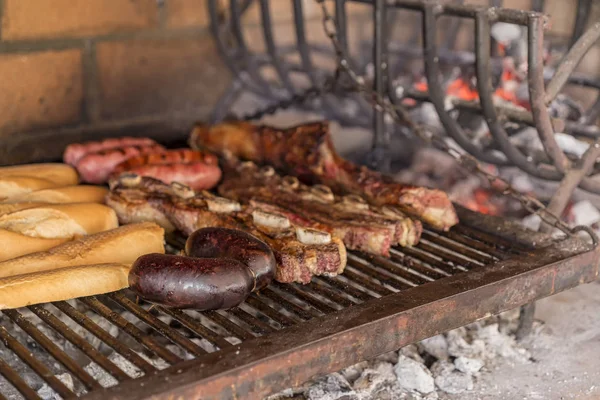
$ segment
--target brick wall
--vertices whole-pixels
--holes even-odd
[[[204,117],[230,81],[229,74],[219,59],[208,32],[208,20],[205,0],[1,0],[0,54],[0,135],[10,135],[19,132],[42,130],[55,127],[90,125],[108,122],[184,114],[195,115],[199,118]]]
[[[33,133],[61,127],[86,127],[183,117],[188,120],[205,118],[230,82],[229,72],[219,58],[209,33],[206,0],[0,0],[0,107],[0,137],[14,136],[24,132]],[[291,1],[271,0],[271,7],[278,44],[294,43]],[[350,42],[371,37],[369,6],[349,4]],[[260,17],[256,3],[244,17],[245,31],[250,39],[248,45],[254,50],[263,50],[262,33],[259,26]],[[322,31],[319,10],[312,0],[306,0],[307,35],[312,42],[327,43]],[[547,10],[554,15],[572,12],[576,0],[546,0]],[[554,27],[561,33],[570,32],[573,18],[556,19]],[[521,0],[510,0],[510,5],[529,3]],[[472,0],[467,2],[480,3],[488,0]]]

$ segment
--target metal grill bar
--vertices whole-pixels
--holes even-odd
[[[275,291],[270,288],[265,288],[261,293],[261,295],[266,297],[285,308],[289,312],[293,313],[304,320],[308,320],[314,317],[321,315],[315,309],[308,307],[308,309],[305,309],[290,301]]]
[[[51,388],[63,398],[68,398],[73,396],[73,394],[54,374],[48,367],[39,361],[32,355],[30,351],[21,344],[7,331],[5,327],[0,326],[0,338],[6,347],[11,350],[35,372],[46,381]]]
[[[136,353],[116,339],[90,319],[67,303],[65,302],[57,302],[52,304],[66,315],[93,334],[105,343],[111,347],[128,361],[145,373],[151,373],[156,371],[156,369]]]
[[[445,95],[439,80],[440,73],[439,66],[439,61],[436,43],[437,38],[436,13],[436,5],[432,4],[427,4],[423,10],[423,47],[425,63],[425,74],[427,78],[430,99],[435,108],[442,123],[446,129],[449,136],[453,139],[464,149],[482,161],[498,165],[510,165],[506,160],[493,153],[485,153],[470,141],[463,130],[445,109],[444,99]]]
[[[220,325],[236,337],[242,340],[248,340],[256,336],[246,331],[220,314],[220,313],[214,311],[204,312],[204,315],[215,322]]]
[[[351,296],[364,302],[375,298],[364,291],[358,289],[348,283],[344,282],[338,277],[333,278],[325,277],[317,278],[317,281],[321,280],[343,292]]]
[[[513,261],[508,249],[502,250],[504,237],[529,239],[515,247],[525,249],[533,243],[548,244],[544,235],[511,233],[472,222],[469,227],[453,229],[453,233],[438,233],[425,228],[421,244],[413,248],[392,248],[390,259],[353,252],[348,255],[349,264],[343,275],[335,277],[316,277],[309,285],[287,284],[273,284],[259,293],[255,293],[241,306],[226,311],[186,312],[158,306],[148,310],[132,301],[126,292],[111,294],[101,301],[92,296],[76,300],[105,319],[172,366],[156,374],[156,367],[89,319],[83,312],[64,302],[54,303],[55,307],[116,350],[146,375],[176,379],[185,371],[189,363],[201,362],[202,367],[195,370],[196,374],[204,374],[206,370],[237,356],[229,354],[261,338],[277,337],[282,333],[294,336],[296,331],[317,321],[318,326],[327,326],[327,318],[344,318],[362,307],[373,307],[360,320],[373,317],[383,309],[376,305],[392,296],[410,294],[402,299],[404,309],[411,306],[413,299],[421,299],[438,283],[460,278],[468,282],[472,268],[481,271],[489,270],[488,265],[502,259],[519,266],[524,262]],[[122,382],[117,387],[139,381],[144,382],[146,378],[130,379],[124,369],[97,351],[57,316],[42,306],[30,306],[31,311],[44,323],[78,348],[99,366]],[[96,377],[87,379],[65,352],[51,348],[49,339],[20,313],[14,310],[5,311],[14,324],[20,320],[25,332],[41,343],[46,352],[59,360],[74,377],[82,381],[92,391],[85,397],[96,398],[100,385]],[[54,373],[39,361],[4,329],[0,327],[0,338],[10,350],[64,398],[76,396],[55,377]],[[11,366],[0,363],[0,373],[19,390],[30,398],[38,398],[17,379]],[[142,323],[146,324],[161,336],[153,337],[154,332],[146,333],[120,315],[121,311],[130,313]],[[170,341],[196,359],[183,362],[183,356],[171,349]],[[218,348],[201,347],[191,339],[199,337]],[[467,223],[473,221],[472,215],[458,208],[462,220]],[[170,242],[181,248],[183,241],[179,238],[169,238]],[[162,316],[172,317],[170,324],[163,322]],[[523,260],[538,260],[525,253]],[[463,286],[449,285],[452,291]],[[202,392],[202,397],[212,397],[206,392]],[[237,338],[243,343],[233,346]],[[114,302],[114,309],[109,308],[108,303]],[[478,284],[485,284],[477,277]]]
[[[123,292],[117,292],[119,293],[110,294],[109,297],[144,322],[153,328],[162,335],[192,354],[198,356],[206,353],[206,351],[182,335],[177,331],[171,328],[166,324],[124,296]]]
[[[87,356],[93,361],[118,380],[121,381],[132,379],[125,372],[116,366],[105,356],[96,349],[88,342],[83,338],[77,334],[42,306],[36,305],[27,307],[43,321],[77,347]]]
[[[27,384],[5,361],[0,358],[0,374],[6,378],[25,398],[35,400],[40,398],[34,390],[30,388]],[[6,398],[0,394],[1,400]]]
[[[336,291],[321,283],[317,283],[317,281],[309,283],[308,287],[313,291],[318,294],[331,300],[337,304],[345,307],[349,307],[355,304],[356,302],[349,299],[341,295]]]
[[[85,304],[97,313],[111,322],[120,328],[142,345],[170,364],[174,364],[182,361],[182,359],[168,350],[164,348],[134,325],[126,320],[118,313],[113,311],[97,299],[93,297],[79,299]]]
[[[300,289],[294,284],[277,284],[274,286],[281,291],[287,293],[309,305],[319,311],[325,314],[331,313],[337,310],[336,309],[320,300],[312,295]]]
[[[82,368],[53,342],[41,332],[28,320],[24,318],[22,314],[15,310],[3,310],[2,312],[20,327],[24,331],[43,347],[50,355],[60,363],[71,373],[89,389],[101,389],[102,387],[98,382],[93,379],[91,375]]]
[[[231,344],[220,336],[197,321],[184,312],[176,309],[172,309],[165,307],[158,306],[157,310],[174,318],[187,328],[196,334],[222,349],[231,346]]]
[[[246,301],[247,305],[248,304],[282,326],[283,327],[287,327],[295,325],[300,320],[295,320],[285,315],[278,312],[274,309],[261,301],[259,296],[254,295],[249,297]]]

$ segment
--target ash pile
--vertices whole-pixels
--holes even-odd
[[[514,310],[448,332],[405,347],[396,352],[387,353],[369,361],[365,361],[338,372],[319,378],[296,389],[290,389],[269,397],[264,400],[366,400],[370,399],[391,400],[430,400],[447,398],[448,395],[458,395],[474,389],[480,376],[491,371],[496,363],[524,364],[533,362],[530,352],[515,340],[514,333],[517,328],[518,310]],[[532,335],[536,335],[541,330],[537,329]]]

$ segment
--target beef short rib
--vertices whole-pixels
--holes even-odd
[[[191,133],[189,144],[196,149],[204,149],[223,155],[230,154],[239,158],[262,164],[269,164],[281,171],[297,177],[303,182],[312,184],[317,183],[326,185],[339,194],[356,194],[363,197],[372,205],[397,207],[409,215],[419,218],[437,229],[446,230],[457,223],[458,219],[452,203],[443,191],[401,184],[394,181],[390,178],[363,166],[358,166],[340,157],[333,147],[328,124],[324,122],[309,123],[285,129],[254,125],[246,122],[228,122],[211,126],[197,125]]]

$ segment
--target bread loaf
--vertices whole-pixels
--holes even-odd
[[[93,203],[78,203],[76,204],[51,204],[22,210],[0,216],[0,262],[27,254],[47,250],[65,242],[85,235],[98,233],[119,227],[116,214],[110,207]]]
[[[0,203],[0,216],[1,216],[18,211],[43,206],[50,204],[51,203],[35,202],[23,202],[21,203]]]
[[[0,177],[0,199],[5,199],[39,190],[54,188],[61,186],[47,179],[24,176],[10,176],[8,177]]]
[[[54,183],[57,187],[75,185],[79,182],[78,174],[74,168],[68,165],[60,163],[42,163],[38,164],[29,164],[4,167],[0,167],[0,178],[4,178],[17,176],[22,177],[31,177],[46,180]]]
[[[3,201],[3,203],[12,203],[35,202],[58,204],[63,203],[80,203],[84,202],[97,203],[104,203],[105,196],[109,191],[105,188],[100,186],[86,185],[75,185],[49,189],[40,190],[8,198]]]
[[[48,250],[29,254],[8,260],[0,262],[0,277],[4,277],[63,268],[81,265],[115,263],[131,265],[141,255],[152,253],[164,253],[164,230],[156,224],[148,222],[128,225],[107,231],[87,236],[61,244]]]
[[[128,274],[131,266],[124,264],[109,264],[86,265],[0,278],[0,309],[6,309],[17,308],[35,304],[73,299],[74,298],[102,294],[119,290],[128,287]]]

